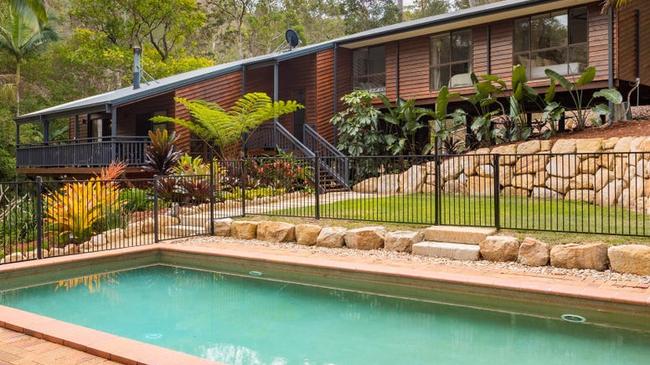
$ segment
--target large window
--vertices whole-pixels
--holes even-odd
[[[464,30],[436,35],[431,38],[430,73],[430,81],[431,89],[438,90],[443,86],[447,86],[451,88],[471,85],[471,66],[472,44],[471,40],[472,36],[471,30]]]
[[[580,7],[557,12],[542,14],[515,20],[514,29],[514,64],[520,64],[526,66],[530,79],[546,78],[545,69],[551,69],[563,75],[580,74],[588,64],[588,35],[587,8]]]
[[[355,50],[353,53],[353,85],[354,89],[358,89],[367,90],[375,92],[384,92],[386,84],[385,79],[385,50],[384,46],[375,46]]]

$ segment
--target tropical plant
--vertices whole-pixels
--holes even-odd
[[[338,133],[338,149],[350,156],[360,156],[364,155],[369,156],[382,154],[384,145],[384,137],[379,128],[379,120],[382,115],[381,111],[374,107],[372,101],[380,95],[364,90],[357,90],[343,96],[341,99],[346,106],[346,109],[336,114],[330,121],[334,126]]]
[[[273,101],[266,93],[255,92],[246,94],[239,98],[229,110],[224,109],[216,103],[212,103],[201,100],[190,100],[182,98],[176,98],[177,102],[183,105],[189,111],[190,120],[160,116],[155,117],[151,120],[157,123],[164,123],[171,122],[186,128],[209,144],[218,147],[217,153],[221,153],[227,147],[241,141],[244,146],[252,132],[265,122],[303,108],[303,106],[295,101]]]
[[[41,50],[47,44],[57,39],[56,33],[45,24],[42,23],[43,17],[37,1],[31,0],[25,0],[21,1],[13,0],[10,5],[6,7],[7,11],[3,14],[0,14],[0,50],[4,50],[12,57],[15,64],[15,78],[14,82],[15,88],[16,114],[20,115],[20,105],[21,99],[20,95],[21,83],[21,65],[25,59],[34,55]],[[37,10],[36,14],[33,9]]]
[[[457,109],[451,113],[448,113],[448,106],[450,99],[458,97],[458,93],[450,93],[447,86],[443,86],[438,92],[434,111],[429,112],[431,119],[430,126],[431,136],[435,143],[429,145],[436,149],[435,140],[441,141],[443,149],[450,154],[455,154],[461,152],[462,144],[455,140],[453,134],[457,129],[466,124],[466,113],[461,109]],[[428,150],[432,149],[429,146]]]
[[[254,162],[247,170],[249,173],[249,183],[253,183],[254,187],[270,187],[276,189],[283,189],[287,191],[295,191],[309,189],[311,185],[310,183],[313,179],[313,171],[310,166],[305,164],[305,162],[294,157],[292,153],[280,153],[278,157],[264,158]]]
[[[121,190],[119,195],[119,199],[122,203],[124,210],[128,212],[145,211],[150,210],[153,206],[153,202],[151,198],[152,194],[150,190],[147,189],[131,188]]]
[[[389,125],[389,131],[384,137],[387,150],[394,155],[411,154],[409,155],[426,154],[431,150],[431,145],[427,144],[423,148],[419,149],[416,138],[419,131],[428,126],[426,120],[429,115],[430,110],[416,106],[416,100],[406,100],[398,98],[395,106],[393,107],[391,102],[385,95],[381,94],[380,98],[385,106],[386,112],[382,114],[383,120]]]
[[[545,70],[546,75],[552,80],[546,95],[546,101],[550,103],[554,98],[557,86],[565,88],[572,99],[574,108],[571,112],[575,118],[577,125],[577,129],[583,129],[587,124],[589,115],[592,113],[599,116],[604,116],[609,115],[610,110],[607,104],[592,104],[598,99],[604,99],[613,104],[617,105],[622,103],[623,98],[619,91],[615,89],[602,89],[593,93],[588,100],[585,97],[585,92],[584,87],[593,81],[596,75],[596,67],[590,66],[574,81],[570,81],[566,78],[555,71],[550,69]]]
[[[45,221],[52,226],[52,229],[57,231],[62,238],[74,242],[82,242],[88,239],[98,225],[106,225],[105,220],[118,212],[123,204],[119,197],[120,189],[115,180],[124,173],[125,165],[120,163],[113,163],[108,167],[101,170],[100,174],[86,181],[78,181],[65,184],[61,189],[45,196]]]
[[[497,116],[506,114],[504,105],[498,98],[507,88],[507,83],[496,75],[483,75],[480,80],[474,73],[471,76],[476,93],[467,99],[474,106],[477,115],[473,120],[470,128],[478,144],[483,145],[490,145],[494,144],[496,136],[494,132],[493,119]]]
[[[148,134],[151,141],[145,152],[145,158],[144,169],[157,175],[166,175],[170,174],[182,155],[175,145],[177,137],[174,131],[170,133],[165,129],[158,129],[153,131],[149,131]]]
[[[609,9],[618,9],[630,4],[633,0],[603,0],[602,3],[602,13],[606,13]]]
[[[210,171],[210,167],[209,164],[203,162],[203,159],[199,156],[193,157],[188,154],[183,154],[179,159],[177,163],[173,168],[172,171],[174,175],[209,175]]]

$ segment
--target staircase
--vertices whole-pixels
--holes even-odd
[[[479,244],[489,236],[495,234],[496,230],[492,228],[468,227],[444,226],[433,226],[424,230],[424,241],[417,243],[412,246],[412,250],[413,254],[432,257],[469,261],[478,261],[480,252]]]
[[[279,150],[290,152],[297,158],[303,158],[311,161],[317,160],[319,164],[319,192],[328,192],[349,190],[349,169],[348,158],[333,146],[306,123],[303,130],[303,143],[299,140],[278,122],[273,122],[259,127],[250,137],[246,146],[248,149]]]

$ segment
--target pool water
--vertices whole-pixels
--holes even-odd
[[[571,323],[553,319],[546,319],[394,298],[165,266],[151,266],[125,271],[91,276],[0,293],[0,303],[57,319],[233,365],[290,364],[513,364],[573,364],[648,364],[650,360],[650,334]]]

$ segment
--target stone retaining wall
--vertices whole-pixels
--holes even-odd
[[[499,189],[503,195],[539,198],[547,198],[583,201],[600,205],[618,205],[650,214],[650,137],[613,137],[606,139],[600,138],[584,139],[536,140],[475,150],[463,155],[445,158],[440,165],[440,183],[442,193],[489,196],[493,195],[497,168],[494,155],[498,154],[498,173]],[[352,188],[357,192],[386,194],[423,192],[428,193],[435,191],[435,162],[431,161],[424,164],[414,166],[399,174],[387,174],[361,181]]]

